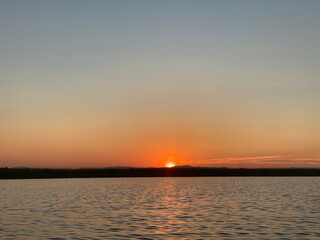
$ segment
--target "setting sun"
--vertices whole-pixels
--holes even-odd
[[[175,163],[171,162],[167,162],[169,163],[166,163],[166,167],[169,168],[175,167]]]
[[[165,159],[165,167],[170,168],[175,167],[176,165],[176,157],[175,157],[172,155],[168,155]]]

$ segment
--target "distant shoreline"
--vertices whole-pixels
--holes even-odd
[[[0,179],[39,179],[62,178],[105,178],[128,177],[226,177],[255,176],[267,176],[271,177],[282,176],[320,176],[320,168],[263,168],[257,168],[253,169],[245,168],[239,168],[235,169],[231,168],[214,168],[192,167],[181,168],[101,168],[93,169],[89,168],[85,169],[60,169],[38,168],[0,168]]]

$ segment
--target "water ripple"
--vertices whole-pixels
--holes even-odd
[[[261,177],[223,178],[145,178],[69,179],[34,180],[0,180],[1,193],[6,193],[0,195],[0,239],[50,239],[54,240],[63,239],[320,239],[320,192],[320,178],[292,178],[288,177],[276,178]]]

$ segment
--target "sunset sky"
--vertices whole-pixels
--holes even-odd
[[[320,167],[320,1],[205,1],[141,1],[16,1],[2,0],[0,4],[0,166],[53,167],[108,167],[112,166],[163,167],[169,160],[177,165],[243,167]]]

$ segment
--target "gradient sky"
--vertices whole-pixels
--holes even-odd
[[[0,4],[0,166],[57,167],[101,167],[116,166],[159,167],[172,158],[178,164],[188,164],[197,166],[258,167],[320,167],[320,1],[186,1],[121,1],[26,1],[2,0]]]

